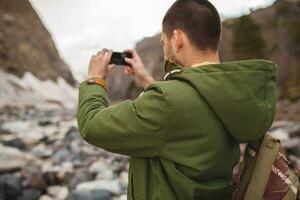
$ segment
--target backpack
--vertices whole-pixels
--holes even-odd
[[[283,153],[280,152],[281,145],[280,144],[280,140],[274,138],[267,132],[263,138],[259,140],[248,143],[246,147],[243,161],[239,165],[238,180],[233,193],[233,200],[296,200],[300,199],[299,194],[299,180],[298,176],[299,174],[296,169]]]

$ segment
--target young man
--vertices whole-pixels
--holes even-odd
[[[125,60],[133,67],[125,67],[124,72],[139,81],[145,88],[139,97],[134,100],[126,100],[115,105],[109,106],[105,80],[109,71],[116,66],[108,64],[112,54],[112,50],[104,49],[96,55],[92,57],[89,68],[89,80],[81,83],[79,91],[78,124],[82,138],[89,143],[112,152],[130,156],[128,199],[146,200],[151,199],[171,200],[176,199],[206,199],[211,200],[218,199],[231,199],[232,188],[230,184],[232,177],[232,169],[239,159],[239,143],[260,138],[270,127],[274,117],[275,106],[276,70],[276,64],[266,60],[251,60],[220,63],[218,54],[218,50],[221,36],[221,23],[219,15],[215,7],[208,0],[177,0],[166,13],[162,23],[163,29],[161,40],[164,50],[165,62],[164,69],[166,73],[163,81],[154,81],[145,68],[139,56],[135,50],[128,50],[133,54],[133,58]]]

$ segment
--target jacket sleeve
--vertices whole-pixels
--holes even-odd
[[[80,84],[79,91],[79,97],[77,119],[79,130],[82,138],[88,143],[112,152],[137,157],[154,157],[158,154],[163,143],[165,133],[167,132],[170,115],[170,108],[161,89],[153,84],[148,87],[139,97],[134,100],[126,100],[111,106],[108,105],[108,94],[101,86],[93,84],[88,85],[85,81]]]

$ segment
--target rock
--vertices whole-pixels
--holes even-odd
[[[124,172],[126,171],[122,172],[121,173],[119,177],[118,176],[119,183],[120,181],[121,188],[123,192],[127,192],[126,191],[128,188],[128,172]]]
[[[83,200],[81,199],[88,200],[92,200],[91,192],[89,191],[75,191],[71,192],[67,199],[68,200]]]
[[[296,122],[288,121],[276,121],[272,124],[272,128],[270,130],[272,136],[281,140],[281,143],[284,148],[288,151],[288,154],[293,154],[300,157],[300,145],[299,147],[300,141],[300,124]]]
[[[83,200],[81,199],[88,200],[112,200],[112,194],[109,192],[105,190],[97,189],[99,190],[85,191],[74,191],[68,196],[67,200]]]
[[[58,77],[63,77],[69,84],[74,85],[75,81],[69,68],[61,58],[49,33],[45,27],[29,1],[27,0],[21,0],[16,4],[10,0],[1,0],[1,5],[3,9],[0,9],[0,30],[6,39],[0,40],[0,44],[2,44],[2,48],[0,48],[0,69],[10,73],[12,73],[20,77],[26,72],[29,71],[36,75],[40,79],[45,80],[49,79],[56,81]],[[27,23],[27,27],[23,25]]]
[[[7,172],[17,171],[24,167],[30,162],[38,162],[35,158],[35,157],[30,154],[24,153],[17,149],[12,147],[8,147],[2,146],[0,143],[0,173]]]
[[[97,174],[96,179],[99,180],[112,180],[116,177],[115,176],[112,170],[110,169],[107,170]]]
[[[98,160],[100,161],[97,161],[91,164],[91,166],[89,168],[89,172],[91,173],[95,173],[95,174],[104,172],[111,169],[109,167],[107,164],[105,164],[103,160]]]
[[[52,162],[48,160],[44,162],[41,168],[41,172],[43,173],[43,177],[47,185],[59,185],[66,181],[65,179],[71,175],[73,171],[73,169],[72,164],[68,163],[63,163],[61,167],[61,165],[53,165],[53,162]]]
[[[81,191],[89,191],[97,189],[107,190],[115,194],[117,194],[121,193],[121,187],[118,181],[112,180],[96,180],[94,181],[93,181],[81,183],[76,186],[76,190]]]
[[[79,184],[83,182],[88,182],[93,180],[93,178],[92,174],[89,173],[87,169],[83,168],[79,169],[75,169],[74,173],[72,174],[67,175],[65,182],[71,189],[75,189],[77,184]]]
[[[288,156],[290,160],[294,162],[296,166],[300,167],[300,157],[298,156],[292,155],[292,154]]]
[[[80,135],[77,127],[73,126],[71,126],[67,132],[66,132],[64,140],[65,141],[69,142],[76,139],[80,139]]]
[[[44,158],[43,159],[51,157],[53,153],[52,149],[45,147],[47,146],[43,143],[41,143],[33,147],[31,151],[32,151],[33,154],[40,158]]]
[[[272,136],[282,141],[284,140],[288,140],[289,139],[289,135],[288,132],[284,131],[286,130],[280,129],[275,129],[277,130],[273,130],[271,133]]]
[[[59,163],[69,161],[72,159],[71,156],[72,155],[70,151],[64,148],[62,149],[60,149],[55,152],[53,156],[53,158],[55,161],[55,162]]]
[[[30,188],[34,188],[37,189],[42,190],[46,189],[47,185],[47,184],[42,173],[38,167],[33,166],[29,166],[22,170],[21,175],[23,181],[23,185]]]
[[[3,145],[18,148],[16,149],[25,150],[27,148],[25,143],[19,138],[15,138],[10,140],[4,141],[3,140]]]
[[[61,58],[50,35],[32,6],[30,0],[18,0],[18,4],[10,0],[1,0],[0,19],[0,86],[0,108],[7,105],[19,107],[32,106],[48,109],[55,107],[65,108],[66,107],[72,108],[75,104],[76,98],[76,91],[73,87],[77,84],[69,68]]]
[[[30,130],[33,126],[33,124],[29,121],[25,121],[17,120],[19,121],[15,121],[7,122],[2,125],[2,129],[7,130],[12,133],[18,133],[18,132]]]
[[[43,195],[38,199],[41,200],[56,200],[53,198],[48,195]]]
[[[119,199],[120,200],[127,200],[127,196],[128,195],[124,194],[120,196]]]
[[[42,120],[38,122],[38,125],[41,126],[48,126],[53,124],[53,122],[49,120]]]
[[[22,195],[17,198],[17,200],[37,200],[42,196],[42,192],[40,190],[29,188],[31,189],[27,189],[22,192]]]
[[[63,182],[58,175],[59,171],[49,171],[44,173],[43,172],[43,177],[45,181],[47,184],[48,185],[54,185],[61,184]]]
[[[15,17],[9,14],[5,13],[4,15],[3,13],[3,19],[9,22],[14,22],[15,21]]]
[[[0,176],[0,199],[3,200],[10,200],[17,199],[22,193],[21,179],[12,175],[8,174],[5,174]]]
[[[23,132],[18,132],[17,135],[20,139],[22,139],[27,146],[32,146],[36,144],[45,138],[45,135],[42,129],[38,128],[31,128],[33,129]]]
[[[47,188],[47,193],[51,196],[56,200],[62,200],[66,199],[69,194],[69,191],[67,187],[63,186],[51,186]]]
[[[112,193],[106,190],[103,190],[99,189],[97,190],[93,190],[91,191],[92,199],[95,200],[112,200]]]
[[[299,146],[300,142],[300,138],[290,138],[292,139],[285,140],[281,142],[281,144],[284,148],[289,149],[297,148]]]
[[[63,162],[61,165],[62,171],[66,172],[67,173],[72,173],[74,170],[72,162]]]

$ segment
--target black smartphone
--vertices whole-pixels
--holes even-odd
[[[113,52],[111,59],[110,64],[123,65],[131,66],[130,65],[130,64],[125,61],[125,57],[130,58],[132,58],[132,54],[128,52]]]

